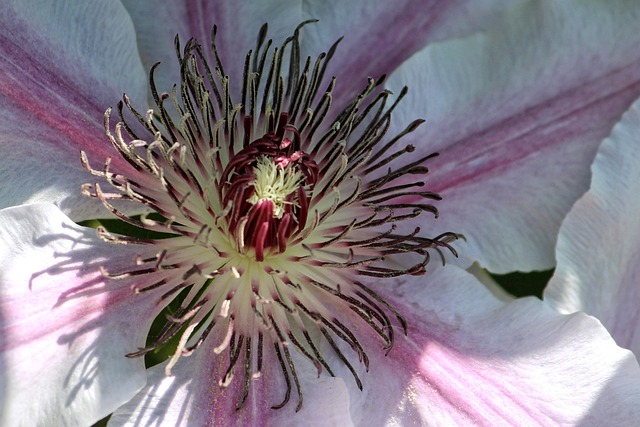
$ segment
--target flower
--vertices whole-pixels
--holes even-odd
[[[634,19],[619,6],[573,3],[535,5],[527,2],[512,9],[495,26],[489,18],[479,28],[492,27],[487,33],[431,45],[417,53],[425,41],[458,33],[455,16],[468,16],[469,4],[443,10],[446,25],[421,24],[410,4],[399,14],[413,31],[405,40],[407,50],[382,41],[375,49],[362,49],[359,44],[397,35],[384,25],[353,26],[357,11],[328,20],[329,30],[311,30],[299,46],[304,58],[325,35],[335,37],[332,24],[369,29],[362,37],[345,38],[331,63],[338,63],[335,111],[341,111],[355,94],[354,72],[394,72],[386,82],[392,90],[403,79],[416,84],[395,110],[387,135],[396,135],[424,111],[424,96],[433,96],[432,127],[411,134],[416,153],[427,157],[435,148],[443,154],[431,160],[430,186],[444,195],[438,227],[464,232],[468,239],[461,265],[477,260],[496,270],[548,266],[552,262],[545,250],[552,243],[558,223],[587,177],[580,167],[637,90],[638,73],[624,48],[635,45]],[[294,404],[272,411],[274,391],[287,392],[285,375],[264,375],[252,384],[248,403],[236,412],[245,383],[233,380],[225,391],[211,379],[224,378],[231,363],[220,365],[210,356],[219,342],[208,338],[195,353],[176,362],[167,378],[164,365],[150,369],[148,386],[113,415],[112,423],[187,424],[262,422],[300,423],[301,418],[319,423],[407,423],[590,422],[637,417],[633,383],[638,377],[638,364],[628,353],[617,349],[596,322],[584,315],[561,316],[532,299],[505,304],[496,300],[465,271],[452,266],[432,272],[427,287],[423,278],[397,279],[376,291],[407,319],[409,338],[396,337],[393,351],[367,351],[372,374],[364,374],[365,364],[344,364],[326,340],[321,354],[336,376],[316,378],[296,351],[291,353],[305,397],[303,410],[296,416]],[[37,414],[54,423],[85,424],[107,414],[128,400],[144,384],[141,359],[121,357],[143,342],[149,325],[162,307],[152,290],[133,297],[129,288],[161,282],[172,272],[157,268],[142,275],[132,274],[131,260],[159,260],[156,246],[111,245],[75,224],[50,205],[27,205],[0,211],[2,351],[5,415],[10,422],[21,422],[28,396],[37,392]],[[13,129],[3,153],[9,180],[28,171],[35,178],[2,193],[6,204],[42,199],[55,200],[76,220],[97,215],[96,205],[74,199],[81,172],[51,163],[51,168],[33,167],[48,158],[69,159],[83,149],[88,159],[112,157],[109,169],[96,170],[132,198],[137,193],[109,171],[128,168],[123,158],[108,154],[91,116],[111,93],[124,89],[108,73],[126,76],[132,106],[144,102],[140,64],[132,44],[132,29],[121,6],[114,2],[97,2],[98,13],[72,7],[16,2],[3,10],[2,81],[22,84],[2,86],[4,115],[31,125]],[[279,138],[274,150],[287,150],[252,163],[240,160],[234,174],[246,179],[244,188],[263,188],[262,194],[280,194],[265,202],[276,213],[299,220],[310,187],[313,164],[298,155],[294,129],[268,128]],[[156,23],[196,23],[207,14],[186,12],[179,3],[153,8],[127,4],[137,30],[143,58],[150,57],[147,42],[155,39],[152,48],[167,45],[153,31],[177,32]],[[221,62],[235,64],[220,74],[240,75],[244,61],[234,61],[247,28],[258,28],[250,19],[240,25],[220,26]],[[598,44],[582,45],[568,56],[565,48],[588,33],[582,24],[591,12],[590,7],[601,7]],[[230,227],[237,241],[247,242],[256,260],[271,251],[283,251],[278,234],[262,247],[239,227]],[[268,19],[257,6],[258,20],[287,24],[292,3],[284,2],[269,10],[279,18]],[[34,142],[33,153],[12,165],[15,136]],[[242,202],[259,223],[280,227],[281,222],[264,219],[253,194]],[[524,76],[518,71],[537,70],[543,60],[572,68],[573,75],[555,74],[557,68]],[[359,342],[368,348],[381,341],[374,327],[359,328]],[[45,45],[32,44],[63,21],[81,30],[45,37]],[[56,368],[35,375],[32,361],[38,357],[50,359]],[[530,208],[541,203],[535,196],[544,195],[546,219],[537,222]],[[110,205],[113,196],[100,190],[98,184],[83,189]],[[281,366],[276,350],[263,354],[264,366]],[[320,20],[335,9],[307,5]],[[143,148],[145,144],[119,145],[117,129],[112,136],[124,152]],[[45,53],[75,57],[77,61],[56,61]],[[136,135],[147,122],[143,113],[139,126],[127,119]],[[363,381],[363,392],[353,392],[355,374]],[[154,227],[155,216],[142,216],[142,226]],[[92,63],[77,52],[97,54],[101,57]],[[475,112],[462,122],[457,108]],[[41,82],[51,82],[56,91],[42,91]],[[165,14],[175,19],[146,20],[151,12],[158,18]],[[594,84],[592,92],[578,90],[588,81]],[[414,78],[427,70],[433,81]],[[531,50],[515,53],[524,40]],[[115,33],[127,43],[108,42]],[[513,181],[512,176],[527,176],[527,183]],[[166,189],[144,185],[167,197]],[[380,21],[397,17],[380,11]],[[483,77],[475,80],[456,79],[458,75]],[[58,175],[58,182],[46,182],[48,174]],[[563,153],[572,153],[571,163],[563,162]],[[55,121],[48,112],[64,112]],[[262,183],[270,175],[272,191]],[[229,13],[237,20],[251,15]],[[300,190],[288,194],[294,181]],[[238,194],[231,182],[229,193]]]
[[[97,235],[114,244],[150,246],[154,256],[137,256],[123,272],[101,268],[106,279],[136,278],[135,293],[160,292],[159,303],[166,305],[184,289],[181,303],[150,347],[127,356],[138,357],[167,343],[175,335],[182,334],[175,354],[165,369],[167,376],[180,356],[192,354],[208,338],[217,341],[212,354],[223,354],[215,364],[229,364],[218,385],[226,388],[237,376],[244,386],[236,408],[241,409],[248,398],[252,379],[259,378],[272,351],[287,387],[283,401],[272,406],[276,410],[288,404],[293,388],[297,393],[296,412],[302,408],[303,396],[290,347],[304,355],[318,370],[334,374],[320,347],[324,342],[350,370],[359,389],[363,383],[339,344],[346,344],[368,369],[368,356],[354,331],[368,324],[391,351],[395,332],[390,317],[406,332],[405,319],[362,278],[385,279],[425,273],[430,250],[457,252],[448,244],[459,237],[451,231],[430,239],[420,234],[420,226],[403,233],[404,224],[426,213],[438,214],[430,200],[440,200],[440,195],[424,190],[425,163],[434,153],[413,158],[414,145],[402,145],[402,139],[421,123],[416,121],[397,137],[385,137],[395,102],[387,106],[389,92],[374,92],[380,83],[371,78],[362,92],[337,115],[331,108],[335,80],[322,92],[323,75],[337,45],[314,61],[300,62],[299,30],[308,22],[300,25],[281,47],[270,49],[266,25],[259,31],[257,48],[246,55],[241,100],[233,102],[230,77],[223,74],[224,64],[208,62],[199,43],[191,38],[181,54],[181,82],[171,95],[157,93],[152,67],[151,88],[157,106],[143,115],[125,100],[117,107],[121,118],[112,134],[109,109],[105,115],[106,134],[116,150],[135,170],[128,173],[110,169],[111,157],[98,170],[91,167],[84,151],[81,158],[86,169],[113,189],[106,193],[99,183],[83,185],[83,194],[99,199],[112,214],[139,229],[164,234],[158,239],[116,236],[99,226]],[[139,219],[125,215],[112,204],[124,201],[139,203],[157,215],[153,220],[146,213]],[[172,115],[166,108],[171,96],[176,113]],[[214,52],[218,51],[214,26],[211,39]],[[125,106],[137,122],[125,121]],[[283,63],[290,65],[288,75],[282,76]],[[405,201],[409,197],[420,197],[418,202]]]

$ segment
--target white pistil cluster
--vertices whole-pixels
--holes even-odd
[[[284,210],[286,204],[292,204],[286,199],[299,188],[302,178],[301,172],[289,167],[284,167],[265,156],[260,156],[256,161],[256,165],[254,169],[255,175],[255,179],[248,184],[254,187],[255,193],[247,200],[250,204],[254,205],[260,201],[267,201],[273,203],[274,207],[273,216],[278,219],[282,218]]]
[[[216,52],[215,26],[212,33],[213,61],[209,61],[198,42],[190,40],[179,54],[182,82],[171,95],[157,92],[151,68],[151,89],[156,103],[155,110],[142,115],[125,98],[118,106],[120,120],[111,132],[110,109],[105,115],[105,132],[121,158],[131,167],[112,172],[110,158],[101,169],[93,169],[83,152],[83,166],[101,181],[84,185],[83,194],[100,199],[106,208],[119,218],[143,230],[164,233],[160,239],[114,235],[100,228],[99,235],[112,243],[139,244],[156,255],[137,258],[126,271],[103,271],[108,278],[137,277],[136,292],[162,292],[158,302],[164,306],[177,299],[179,305],[149,347],[127,355],[135,358],[166,344],[173,337],[181,334],[179,345],[166,370],[207,341],[212,345],[216,366],[227,366],[218,383],[225,389],[241,370],[242,391],[237,395],[237,409],[244,407],[250,387],[264,369],[280,369],[286,386],[285,398],[274,409],[286,405],[294,387],[298,395],[297,411],[304,401],[291,351],[297,351],[320,371],[335,375],[321,348],[332,353],[349,369],[359,388],[362,384],[344,349],[349,347],[357,360],[369,367],[365,347],[354,333],[353,325],[369,326],[388,352],[392,347],[397,323],[406,334],[406,321],[373,289],[382,286],[385,278],[424,273],[430,250],[453,249],[448,243],[459,236],[449,232],[433,238],[421,236],[419,227],[400,233],[397,226],[428,212],[437,216],[437,209],[429,202],[441,198],[436,194],[422,189],[427,168],[422,164],[436,154],[412,156],[413,145],[398,147],[398,141],[421,123],[418,119],[395,137],[387,138],[391,113],[406,91],[388,106],[389,92],[377,89],[380,82],[370,79],[364,90],[339,112],[330,114],[334,81],[323,77],[337,44],[314,60],[300,61],[299,29],[278,49],[272,49],[263,26],[255,50],[246,55],[243,88],[236,105],[229,90],[229,80]],[[154,213],[138,219],[124,214],[117,203],[138,203]],[[267,353],[277,366],[263,366]],[[281,75],[284,62],[289,64],[289,74]],[[110,185],[112,192],[104,192],[101,186]],[[376,278],[367,286],[362,278]],[[171,108],[164,106],[171,97]]]

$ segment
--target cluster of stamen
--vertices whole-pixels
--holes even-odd
[[[126,96],[118,106],[120,121],[112,127],[109,109],[105,114],[105,132],[116,150],[130,165],[129,172],[112,172],[109,158],[102,169],[92,168],[83,152],[83,165],[101,181],[83,186],[83,193],[99,199],[117,217],[141,229],[163,233],[162,239],[115,235],[100,226],[97,233],[109,242],[153,248],[153,256],[139,256],[126,271],[103,271],[111,279],[138,277],[135,292],[159,291],[163,307],[179,296],[180,308],[170,316],[149,347],[127,355],[135,358],[166,344],[173,337],[181,333],[177,350],[166,368],[168,374],[180,356],[191,353],[207,340],[214,340],[214,354],[228,354],[225,374],[218,380],[221,387],[229,386],[237,370],[243,371],[243,388],[236,407],[241,409],[248,397],[250,384],[261,375],[265,351],[272,350],[279,363],[287,389],[283,400],[273,408],[283,407],[289,400],[294,385],[298,396],[297,411],[302,407],[302,393],[290,349],[294,348],[319,370],[335,375],[323,352],[330,351],[350,370],[359,388],[363,385],[343,347],[347,345],[368,368],[368,355],[349,325],[364,322],[379,336],[387,352],[394,342],[393,316],[406,334],[407,325],[403,317],[372,288],[384,286],[382,279],[366,285],[362,277],[385,278],[424,273],[430,250],[455,252],[449,243],[458,236],[449,232],[433,238],[421,237],[419,227],[399,233],[399,226],[427,211],[437,216],[437,208],[424,200],[439,200],[438,194],[418,189],[425,183],[414,178],[428,173],[423,163],[436,154],[403,161],[415,148],[410,145],[398,148],[398,141],[422,122],[415,121],[396,137],[386,138],[392,112],[406,90],[388,107],[389,92],[380,88],[381,80],[370,80],[361,93],[337,114],[330,109],[335,81],[323,77],[337,44],[314,60],[300,60],[299,29],[279,48],[273,49],[266,37],[266,25],[260,32],[256,49],[246,56],[242,91],[238,100],[232,99],[230,83],[216,52],[215,27],[212,33],[213,70],[200,45],[191,39],[182,50],[176,37],[182,82],[171,93],[158,93],[154,81],[155,65],[150,72],[151,90],[157,106],[144,114],[137,111]],[[124,207],[133,203],[148,212],[139,217],[125,214]],[[289,62],[288,75],[282,76],[283,63]],[[113,192],[102,191],[105,180]]]

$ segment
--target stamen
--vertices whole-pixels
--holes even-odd
[[[196,328],[198,324],[194,323],[188,326],[179,341],[177,348],[175,352],[169,361],[165,368],[165,376],[171,376],[171,368],[175,365],[182,354],[185,347],[187,341],[192,333]]]

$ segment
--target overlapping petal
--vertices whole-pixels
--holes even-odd
[[[344,2],[339,0],[316,0],[302,2],[303,19],[318,19],[319,23],[305,29],[303,48],[311,54],[324,51],[340,37],[344,37],[334,55],[334,62],[340,66],[333,68],[331,75],[336,77],[337,83],[334,101],[339,106],[351,100],[366,82],[367,77],[377,78],[390,73],[413,54],[429,44],[445,39],[463,36],[488,28],[499,16],[506,5],[513,2],[506,0],[458,0],[443,2],[435,0],[406,0],[391,2],[381,0]]]
[[[558,265],[545,293],[545,297],[554,307],[563,312],[583,311],[597,317],[611,333],[620,346],[633,350],[636,355],[640,355],[640,321],[638,309],[640,300],[640,101],[637,101],[616,126],[611,135],[602,143],[592,167],[593,177],[590,190],[578,201],[567,216],[560,231],[556,254]]]
[[[146,382],[143,359],[129,359],[124,356],[144,345],[149,326],[157,310],[156,301],[149,297],[136,297],[130,288],[131,281],[106,281],[99,269],[103,263],[114,269],[132,262],[136,252],[131,248],[117,247],[98,240],[94,230],[78,227],[51,204],[37,204],[0,210],[0,353],[0,425],[88,425],[107,415],[130,398]]]
[[[80,164],[80,150],[91,152],[100,159],[112,156],[111,146],[105,141],[102,115],[105,110],[116,103],[125,91],[142,105],[146,98],[147,89],[145,74],[136,47],[134,30],[127,13],[119,2],[101,0],[89,2],[3,1],[0,16],[0,144],[2,150],[0,173],[3,181],[0,187],[0,207],[35,201],[54,202],[75,219],[95,218],[100,211],[100,204],[82,196],[79,190],[88,177]],[[115,164],[126,165],[123,159],[114,159]]]
[[[283,396],[285,388],[280,377],[268,374],[255,380],[246,408],[236,411],[235,404],[242,391],[242,378],[235,378],[232,386],[222,392],[215,382],[224,372],[226,365],[206,351],[181,360],[170,377],[166,377],[162,366],[151,369],[151,381],[139,395],[117,412],[111,420],[115,425],[210,425],[214,420],[224,425],[246,425],[259,422],[263,425],[471,425],[573,425],[581,423],[593,425],[640,420],[640,395],[635,385],[640,379],[640,371],[633,354],[616,346],[604,328],[593,318],[580,314],[568,316],[558,314],[538,300],[533,298],[507,303],[497,300],[470,274],[451,266],[433,273],[427,286],[423,278],[403,283],[392,291],[397,306],[407,316],[410,324],[408,338],[400,335],[387,357],[374,337],[366,337],[367,353],[371,359],[370,372],[354,362],[365,388],[359,391],[350,374],[335,357],[327,356],[339,373],[337,379],[324,375],[319,379],[302,360],[296,366],[305,367],[301,376],[305,397],[302,410],[296,414],[293,403],[280,410],[268,409]]]
[[[588,187],[589,168],[599,144],[640,92],[640,34],[637,30],[640,8],[639,2],[527,1],[510,8],[501,22],[485,33],[462,39],[433,44],[414,56],[390,77],[389,87],[397,93],[404,84],[409,86],[408,100],[399,104],[395,124],[407,123],[419,116],[428,119],[412,136],[415,145],[425,152],[439,151],[442,155],[430,163],[431,174],[430,187],[443,195],[437,230],[456,229],[468,238],[461,255],[469,262],[476,260],[494,272],[551,268],[554,264],[553,250],[559,225],[574,202]]]

